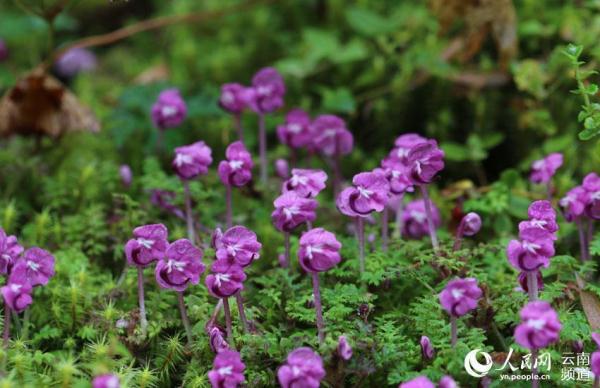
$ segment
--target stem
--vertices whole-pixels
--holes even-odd
[[[439,252],[439,245],[436,232],[435,226],[433,220],[432,214],[431,203],[428,193],[426,185],[420,185],[420,187],[424,202],[428,224],[429,233],[434,251],[437,255]]]
[[[359,245],[359,264],[360,272],[361,276],[365,273],[365,247],[364,224],[364,219],[361,217],[356,217],[356,229],[357,237]]]
[[[553,189],[552,182],[549,180],[546,185],[547,195],[547,200],[551,202],[552,202],[553,193]]]
[[[464,230],[464,217],[463,217],[456,232],[455,239],[453,246],[453,251],[456,251],[460,249],[462,242]]]
[[[229,305],[227,296],[226,298],[222,298],[225,318],[226,324],[226,332],[229,345],[233,348],[235,348],[234,343],[233,345],[232,323],[231,314]]]
[[[3,345],[4,349],[7,349],[9,345],[10,333],[10,320],[11,310],[7,303],[5,303],[4,306],[4,322],[3,341]]]
[[[537,367],[537,359],[538,353],[537,349],[533,349],[531,353],[532,377],[532,388],[538,388],[539,386],[539,380],[536,378],[538,374]]]
[[[582,261],[586,261],[588,259],[587,254],[587,241],[585,232],[583,226],[583,221],[581,217],[578,217],[576,221],[578,229],[579,235],[581,258]]]
[[[178,302],[181,316],[184,327],[186,332],[188,343],[189,346],[191,346],[193,342],[193,336],[191,327],[184,300],[183,292],[178,292]]]
[[[235,115],[234,113],[234,122],[237,132],[238,136],[238,140],[243,142],[243,129],[241,119],[241,115],[240,113],[236,113]]]
[[[313,272],[311,273],[313,285],[313,291],[315,307],[316,315],[316,324],[317,326],[319,343],[323,344],[325,339],[324,324],[322,310],[321,298],[319,284],[319,276],[318,272]]]
[[[403,205],[404,201],[404,197],[403,194],[399,200],[398,206],[396,210],[395,219],[396,226],[395,231],[395,235],[397,238],[401,238],[402,234],[403,223],[402,219]]]
[[[450,322],[451,324],[451,347],[454,348],[455,348],[457,341],[457,317],[455,316],[451,316]]]
[[[284,262],[282,266],[284,268],[288,268],[290,264],[290,233],[288,232],[284,232],[284,238],[285,254],[285,258]]]
[[[140,324],[143,336],[145,336],[147,332],[147,326],[148,324],[146,316],[145,301],[144,297],[143,276],[143,268],[138,267],[138,297],[139,301],[140,319]]]
[[[306,221],[307,231],[310,231],[311,230],[313,226],[311,221]]]
[[[267,151],[267,140],[265,124],[265,119],[264,114],[259,114],[259,143],[260,165],[260,175],[262,184],[266,187],[268,178]]]
[[[526,273],[528,290],[529,302],[534,301],[538,299],[538,290],[537,273],[533,271],[531,271]]]
[[[192,244],[195,244],[195,234],[196,236],[194,225],[192,214],[191,197],[189,186],[189,182],[186,180],[183,181],[184,187],[185,202],[186,216],[187,230],[188,238]]]
[[[250,331],[249,325],[245,312],[243,303],[243,299],[241,295],[241,290],[235,294],[236,302],[238,310],[238,313],[243,324],[244,331],[247,333]]]
[[[211,317],[205,326],[206,329],[211,328],[216,320],[220,310],[222,308],[223,304],[222,298],[221,300],[220,298],[215,308]]]
[[[596,376],[594,380],[594,386],[592,387],[596,388],[600,388],[600,376]]]
[[[226,224],[228,230],[232,227],[232,189],[230,185],[226,185]]]
[[[24,313],[23,320],[21,336],[21,339],[26,340],[28,339],[29,329],[29,324],[31,311],[30,309],[26,309]]]
[[[385,207],[382,212],[381,218],[382,228],[381,233],[382,231],[382,249],[384,252],[387,251],[388,245],[388,237],[389,211],[387,207]]]

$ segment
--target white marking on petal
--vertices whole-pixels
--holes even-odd
[[[232,374],[232,371],[233,367],[231,366],[225,366],[227,367],[222,367],[217,370],[217,371],[221,376],[230,375]]]
[[[233,171],[240,169],[244,164],[244,162],[240,160],[231,160],[229,163],[230,166]]]
[[[464,290],[455,288],[451,290],[451,294],[454,299],[458,299],[462,298],[464,294]]]
[[[191,156],[186,154],[181,153],[177,153],[176,156],[174,163],[179,167],[180,167],[185,164],[191,164],[193,160]]]
[[[27,261],[27,266],[32,270],[37,272],[40,266],[40,264],[30,260]]]
[[[536,330],[541,330],[546,324],[546,320],[544,319],[531,319],[527,321],[527,326],[528,326]]]
[[[165,105],[167,106],[162,107],[161,112],[164,117],[169,117],[173,116],[177,113],[177,109],[174,107],[169,105]]]
[[[142,238],[138,238],[137,241],[138,243],[144,247],[144,248],[151,249],[155,242],[156,241],[148,239]]]

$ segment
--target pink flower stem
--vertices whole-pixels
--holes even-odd
[[[237,132],[238,138],[238,140],[243,142],[243,129],[241,119],[241,115],[240,113],[236,113],[235,115],[234,113],[234,121]]]
[[[396,237],[401,238],[403,225],[402,216],[404,200],[403,194],[402,196],[399,200],[398,204],[398,208],[396,210],[395,219],[396,227],[395,231]]]
[[[334,198],[337,198],[340,191],[341,182],[342,178],[341,173],[339,156],[337,152],[336,153],[333,159],[333,172],[334,178],[333,182]]]
[[[282,263],[282,267],[284,268],[288,268],[290,263],[290,233],[288,232],[284,232],[284,248],[285,246],[284,262]]]
[[[456,251],[460,249],[462,244],[464,229],[464,218],[463,218],[460,223],[457,229],[453,246],[453,251]]]
[[[310,231],[312,228],[312,222],[310,221],[306,221],[307,231]]]
[[[549,180],[546,185],[547,195],[547,200],[551,202],[552,202],[553,192],[553,188],[551,180]]]
[[[219,312],[223,305],[223,302],[220,298],[215,308],[211,317],[207,323],[206,322],[205,328],[209,329],[210,328],[213,326],[218,316]]]
[[[179,308],[182,320],[186,333],[188,342],[188,346],[191,346],[193,342],[193,338],[191,326],[187,312],[184,299],[183,292],[177,292]]]
[[[531,271],[526,274],[528,290],[529,301],[536,301],[538,298],[538,289],[537,274],[535,271]]]
[[[596,376],[594,380],[594,386],[592,387],[596,388],[600,388],[600,376]]]
[[[387,207],[385,207],[382,212],[381,216],[382,230],[381,229],[382,237],[382,249],[384,252],[387,251],[388,245],[388,238],[389,230],[388,232],[389,216],[389,211]]]
[[[455,316],[451,316],[450,320],[451,328],[451,347],[453,348],[456,346],[457,342],[457,317]]]
[[[138,298],[139,302],[140,320],[140,325],[142,332],[143,336],[145,336],[147,332],[147,328],[148,322],[147,323],[145,304],[144,291],[143,280],[144,282],[143,275],[143,270],[142,266],[137,268],[138,274]]]
[[[539,386],[539,380],[537,379],[538,373],[537,361],[538,355],[538,350],[534,348],[531,352],[531,363],[532,367],[531,371],[532,375],[532,388],[538,388]]]
[[[359,245],[359,267],[361,276],[365,273],[365,247],[364,224],[364,219],[361,217],[356,217],[356,228],[357,238]]]
[[[426,185],[420,185],[420,187],[425,206],[425,208],[427,219],[429,232],[433,248],[435,253],[439,253],[439,244],[434,223],[432,210],[431,206],[431,202],[429,197]]]
[[[187,232],[188,238],[194,245],[195,243],[195,231],[193,219],[192,215],[191,196],[189,186],[189,182],[186,180],[183,181],[184,187],[185,202],[186,214]]]
[[[232,226],[232,189],[230,185],[226,185],[226,223],[227,229],[231,228]]]
[[[10,333],[10,318],[11,310],[7,303],[5,303],[4,306],[4,320],[3,341],[3,345],[4,349],[7,349],[9,345]]]
[[[587,252],[588,251],[587,244],[587,238],[586,233],[584,229],[583,221],[582,217],[577,217],[576,222],[578,229],[580,246],[581,258],[582,261],[586,261],[588,259]]]
[[[235,348],[233,343],[232,324],[231,314],[227,296],[226,298],[222,298],[223,302],[223,306],[226,324],[226,330],[227,338],[229,345],[233,348]]]
[[[244,330],[247,334],[250,330],[249,325],[245,312],[243,303],[243,299],[241,295],[241,290],[235,294],[235,295],[237,307],[238,309],[238,313],[242,322]]]
[[[262,184],[266,187],[268,178],[267,151],[267,138],[265,124],[265,119],[264,114],[259,114],[259,147],[260,161],[261,165],[260,168],[260,175]]]
[[[321,297],[320,293],[319,280],[319,276],[318,272],[312,272],[311,275],[312,276],[313,288],[314,301],[316,314],[316,324],[317,326],[319,343],[323,344],[325,339],[324,324],[322,310]]]

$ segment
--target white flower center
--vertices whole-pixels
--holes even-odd
[[[531,225],[535,227],[543,229],[547,224],[547,221],[543,220],[539,220],[535,219],[533,220],[531,220]]]
[[[460,289],[452,289],[451,292],[451,294],[454,299],[458,299],[462,298],[464,294],[464,290]]]
[[[10,287],[11,291],[15,293],[19,292],[22,287],[22,285],[20,284],[14,284],[14,283],[10,285]]]
[[[220,286],[221,288],[222,282],[229,282],[230,280],[230,274],[216,274],[215,277],[215,283],[219,288]]]
[[[271,86],[261,86],[256,89],[257,94],[261,96],[268,96],[272,93],[272,89]]]
[[[192,158],[190,155],[179,153],[177,153],[175,160],[175,164],[179,167],[180,167],[185,164],[191,164],[193,159]]]
[[[156,241],[148,239],[142,238],[138,238],[137,241],[140,245],[144,247],[144,248],[151,249],[155,242]]]
[[[227,375],[231,375],[232,373],[232,366],[225,366],[227,367],[222,367],[217,370],[218,373],[223,376]]]
[[[335,137],[335,136],[337,132],[335,129],[328,129],[324,130],[324,136],[327,137],[332,138],[330,137]]]
[[[370,197],[373,193],[373,191],[369,190],[359,186],[358,189],[360,196],[362,196],[368,199],[370,198]]]
[[[228,92],[224,92],[221,97],[221,102],[224,104],[228,104],[233,103],[235,99],[233,93],[226,91]]]
[[[185,262],[169,259],[167,262],[168,273],[171,273],[173,269],[174,269],[180,272],[183,272],[185,267],[187,263]]]
[[[234,171],[239,169],[243,166],[244,162],[240,160],[233,160],[229,162],[229,164],[232,170],[234,170]]]
[[[298,207],[296,206],[292,206],[288,208],[283,208],[283,212],[286,218],[286,220],[290,220],[294,215],[299,214],[300,211]]]
[[[107,380],[106,385],[106,387],[109,388],[116,388],[120,387],[118,378],[116,376],[112,376]]]
[[[543,160],[537,160],[532,164],[532,168],[536,170],[540,170],[544,168],[545,166],[545,161]]]
[[[0,257],[5,260],[8,261],[12,260],[11,259],[11,256],[5,253],[6,254],[2,254]]]
[[[527,250],[527,251],[532,253],[536,253],[536,250],[541,248],[542,247],[538,244],[532,243],[533,242],[524,241],[522,244],[523,249]]]
[[[309,245],[307,246],[306,251],[307,255],[309,259],[313,259],[313,253],[323,253],[323,249],[322,245],[318,244],[313,246]]]
[[[228,245],[227,244],[226,249],[228,253],[229,254],[235,257],[240,249],[240,247],[235,244],[233,245]]]
[[[541,330],[546,324],[546,320],[542,319],[531,319],[527,321],[527,326],[528,326],[536,330]]]
[[[30,260],[27,261],[27,266],[32,270],[37,272],[40,266],[40,264]]]
[[[292,175],[291,179],[290,177],[290,182],[292,187],[296,187],[299,185],[306,185],[308,181],[308,178],[305,176],[296,175]]]
[[[413,210],[413,211],[410,212],[411,219],[412,218],[418,223],[423,223],[425,222],[427,217],[425,213]]]
[[[397,150],[397,156],[400,158],[405,158],[408,154],[409,150],[406,148],[399,147]]]
[[[302,126],[296,123],[292,123],[287,126],[288,131],[294,134],[297,134],[301,132],[302,130]]]
[[[301,369],[294,365],[291,369],[292,369],[292,373],[294,377],[298,376],[301,372]]]
[[[418,174],[421,174],[422,172],[421,163],[420,161],[416,161],[415,163],[415,167]]]
[[[177,113],[177,109],[174,107],[169,105],[165,105],[167,106],[162,107],[161,112],[164,117],[169,117],[173,116]]]
[[[591,194],[591,199],[594,200],[600,200],[600,191],[596,191]]]

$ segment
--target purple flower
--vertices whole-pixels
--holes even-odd
[[[458,386],[454,379],[451,376],[447,375],[445,376],[443,376],[442,379],[440,379],[438,386],[438,388],[457,388]]]
[[[314,198],[326,187],[325,183],[327,179],[327,175],[323,170],[309,169],[292,169],[292,176],[285,182],[283,184],[282,188],[283,192],[293,191],[301,197],[310,198]]]
[[[594,376],[600,376],[600,351],[596,351],[591,354],[591,360],[590,364],[592,372],[593,372]]]
[[[48,283],[49,279],[53,277],[55,273],[55,259],[52,254],[38,247],[34,247],[25,251],[22,259],[16,262],[13,268],[13,272],[22,267],[23,271],[32,287],[39,285],[45,285]]]
[[[184,211],[173,204],[173,200],[174,200],[176,196],[175,192],[171,191],[154,189],[151,191],[150,200],[152,204],[172,214],[181,219],[185,220],[185,215]]]
[[[209,165],[212,163],[211,149],[202,141],[201,141],[188,145],[175,148],[175,157],[172,163],[172,167],[178,176],[183,180],[190,180],[200,175],[207,174]]]
[[[534,202],[529,206],[528,213],[530,220],[521,222],[519,225],[519,230],[521,231],[531,227],[535,228],[539,228],[547,231],[553,235],[553,239],[556,239],[554,234],[558,231],[558,225],[556,222],[556,213],[552,207],[552,204],[546,200],[539,200]]]
[[[561,328],[561,324],[557,314],[547,301],[534,301],[529,303],[520,311],[521,323],[516,327],[514,335],[516,342],[523,347],[531,350],[544,348],[558,340]]]
[[[229,346],[224,338],[224,333],[220,328],[215,325],[208,329],[209,340],[209,344],[213,352],[218,353],[225,349],[229,349]]]
[[[534,161],[531,167],[531,171],[530,178],[531,182],[539,184],[544,183],[548,183],[554,175],[556,173],[557,169],[561,167],[563,163],[563,155],[559,153],[552,153],[542,159]]]
[[[128,187],[131,185],[132,179],[132,171],[129,165],[124,164],[120,166],[119,171],[120,176],[123,186]]]
[[[201,261],[203,254],[202,250],[196,247],[188,239],[180,239],[170,244],[163,258],[159,260],[155,269],[155,276],[158,283],[162,288],[171,289],[182,292],[187,288],[189,284],[198,284],[200,276],[204,271],[205,267]]]
[[[395,146],[393,150],[389,153],[389,158],[394,159],[405,165],[407,164],[408,160],[407,158],[410,150],[418,144],[427,142],[427,139],[417,134],[413,133],[409,133],[399,136],[395,141]]]
[[[408,175],[415,185],[419,185],[428,184],[432,182],[437,173],[444,168],[444,153],[438,146],[436,140],[427,140],[426,142],[415,144],[410,150],[407,156]]]
[[[99,375],[95,377],[92,383],[92,388],[120,388],[120,384],[119,379],[116,375],[112,374],[102,374],[104,375]]]
[[[528,285],[527,276],[527,272],[520,272],[517,279],[523,291],[528,292],[529,288]],[[538,290],[543,290],[544,288],[543,278],[540,271],[535,271],[536,273],[536,279],[538,287]]]
[[[520,236],[521,240],[511,240],[507,248],[507,256],[511,265],[518,270],[527,272],[536,270],[542,267],[548,267],[550,259],[554,254],[554,248],[552,235],[543,229],[537,228],[528,228],[520,231]]]
[[[435,388],[435,386],[427,377],[423,376],[419,376],[415,378],[399,385],[399,388]]]
[[[314,135],[312,131],[310,116],[304,110],[296,108],[288,112],[286,116],[285,123],[277,127],[277,135],[281,143],[295,149],[305,147],[312,142]]]
[[[223,109],[233,114],[240,114],[248,105],[248,88],[238,83],[226,83],[221,86],[221,94],[219,100],[219,106]]]
[[[300,239],[298,256],[300,264],[305,271],[310,272],[322,272],[331,269],[341,261],[341,257],[339,252],[342,246],[333,233],[327,231],[322,228],[316,228],[304,233]]]
[[[317,151],[327,156],[337,156],[349,154],[353,148],[353,138],[352,134],[346,127],[344,120],[337,116],[333,115],[320,115],[312,122],[312,141],[309,147],[312,150]]]
[[[583,188],[586,192],[585,199],[585,211],[588,216],[589,217],[596,220],[600,220],[600,177],[595,173],[590,173],[584,178],[583,183]]]
[[[600,349],[600,333],[593,332],[591,335],[591,336],[597,347],[597,349]]]
[[[464,279],[457,279],[450,281],[439,295],[439,299],[442,306],[451,316],[459,317],[464,315],[477,307],[478,299],[482,296],[482,292],[477,283],[476,279],[472,278],[468,278]]]
[[[279,368],[277,374],[279,382],[282,388],[318,388],[325,374],[321,357],[311,349],[307,347],[300,347],[288,354],[287,362]]]
[[[482,222],[480,217],[477,213],[469,212],[462,219],[459,228],[462,228],[462,236],[472,236],[478,233],[481,228]]]
[[[23,252],[24,248],[19,244],[16,237],[12,235],[8,236],[4,230],[5,229],[0,228],[0,274],[4,275],[8,275],[10,272],[12,267]]]
[[[372,172],[366,172],[355,175],[352,182],[354,186],[346,189],[341,192],[336,201],[339,210],[344,214],[353,217],[367,217],[372,211],[380,212],[384,209],[389,197],[389,184],[385,176],[380,169]]]
[[[226,261],[218,260],[211,265],[211,274],[208,275],[205,280],[206,285],[210,294],[218,298],[225,298],[233,295],[243,289],[243,282],[246,278],[243,268],[236,264],[231,264]]]
[[[257,239],[256,233],[242,226],[234,226],[226,231],[224,234],[217,228],[213,236],[213,246],[216,251],[216,256],[218,260],[226,261],[232,264],[236,264],[244,268],[260,257],[259,252],[263,245]]]
[[[388,157],[382,161],[381,165],[384,173],[390,185],[390,193],[398,195],[403,194],[406,192],[411,192],[414,190],[412,181],[410,179],[407,174],[407,170],[405,166],[399,162],[395,160]]]
[[[423,359],[427,360],[431,360],[433,358],[434,354],[434,349],[429,338],[426,336],[422,336],[420,340],[421,351]]]
[[[289,175],[289,166],[288,162],[284,159],[277,159],[275,162],[275,169],[278,176],[280,179],[284,180],[288,179]]]
[[[224,185],[238,187],[244,186],[246,184],[251,180],[253,164],[251,156],[244,144],[240,141],[236,141],[228,146],[226,150],[226,160],[220,162],[218,168],[218,173],[221,180]]]
[[[133,232],[134,238],[128,241],[125,247],[126,258],[129,264],[133,266],[145,267],[152,262],[163,258],[167,249],[168,245],[167,237],[168,233],[167,228],[162,224],[150,224],[135,228]]]
[[[187,115],[187,107],[184,100],[182,98],[178,89],[166,89],[161,92],[158,97],[151,110],[151,115],[155,126],[162,130],[180,125],[183,122]]]
[[[5,304],[18,313],[24,311],[32,302],[32,295],[31,297],[32,287],[28,278],[24,266],[15,266],[5,286],[0,289],[1,294],[2,293]]]
[[[271,67],[267,67],[258,71],[253,77],[252,82],[251,96],[249,97],[251,109],[260,114],[270,113],[275,111],[283,106],[285,100],[283,100],[286,90],[283,78],[277,71],[277,70]]]
[[[421,199],[410,201],[404,208],[402,214],[402,235],[409,238],[419,239],[429,234],[429,229],[425,207],[425,202]],[[437,229],[441,224],[441,219],[439,210],[432,201],[431,203],[432,216],[434,225]]]
[[[0,62],[2,62],[9,58],[9,51],[7,46],[4,40],[2,39],[0,39]]]
[[[342,335],[338,338],[337,354],[344,360],[347,361],[351,358],[353,353],[352,348],[348,342],[346,336]]]
[[[81,72],[91,71],[96,68],[97,64],[96,56],[89,50],[82,48],[75,48],[69,50],[60,57],[55,64],[55,69],[58,74],[63,77],[69,78],[74,76]]]
[[[278,230],[284,232],[289,232],[307,221],[313,222],[316,218],[315,210],[318,204],[316,200],[308,198],[303,198],[291,190],[279,196],[274,202],[275,209],[272,213],[271,217],[273,223]]]
[[[245,365],[242,361],[239,353],[235,351],[227,349],[224,349],[215,356],[213,368],[208,374],[209,379],[213,388],[232,388],[240,386],[245,380],[244,373]]]
[[[567,192],[566,196],[559,200],[559,205],[563,214],[565,218],[568,222],[572,222],[584,213],[586,206],[586,190],[581,186],[577,186]]]
[[[581,340],[575,340],[571,342],[571,348],[574,353],[582,353],[584,350],[584,342]]]

